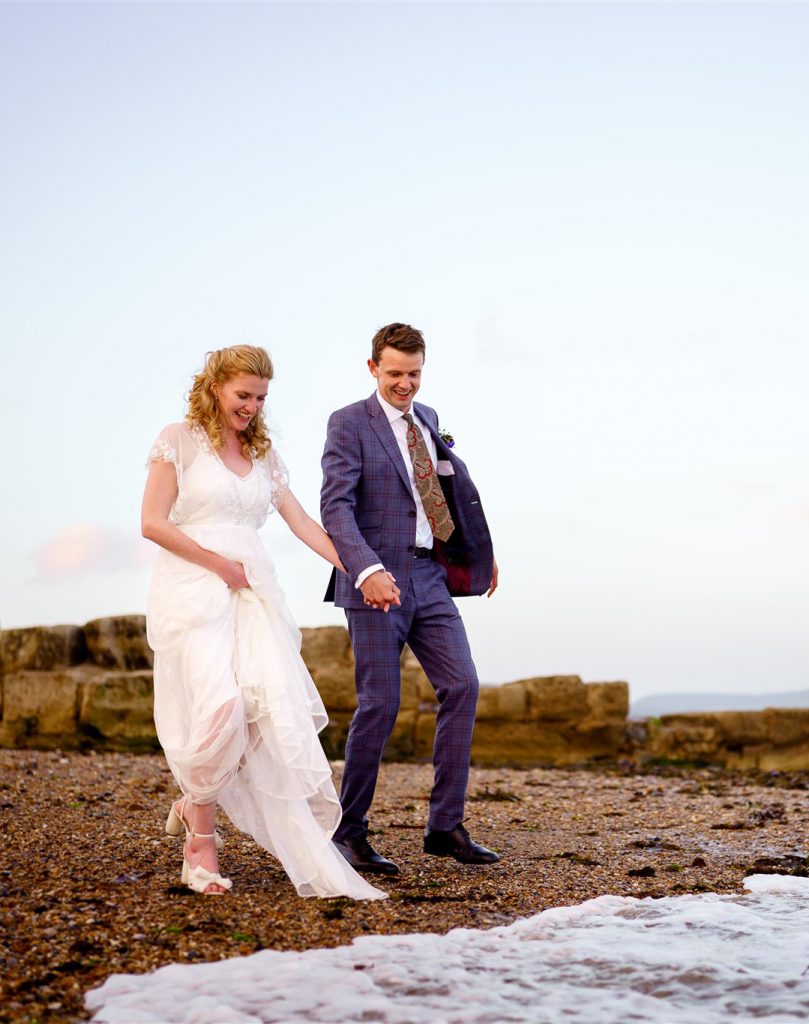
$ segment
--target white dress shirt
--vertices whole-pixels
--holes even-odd
[[[376,397],[390,424],[399,447],[410,484],[416,507],[416,529],[415,546],[432,549],[434,539],[416,483],[414,471],[407,444],[408,425],[404,418],[404,413],[386,401],[377,390]],[[437,453],[434,441],[428,427],[417,415],[412,405],[409,411],[422,434],[434,466],[436,466]],[[359,588],[366,578],[385,567],[379,563],[365,569],[357,578],[355,587]]]

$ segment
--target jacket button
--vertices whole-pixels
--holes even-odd
[[[416,516],[416,511],[411,509],[408,514],[411,518],[415,518]]]

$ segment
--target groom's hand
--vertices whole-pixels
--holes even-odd
[[[493,565],[493,573],[489,589],[487,593],[487,597],[491,597],[497,588],[498,584],[499,570],[495,559]]]
[[[400,591],[393,581],[393,576],[381,569],[366,578],[360,586],[366,606],[380,608],[387,613],[391,605],[400,605],[399,595]]]

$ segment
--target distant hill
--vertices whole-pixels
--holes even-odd
[[[758,711],[768,707],[791,708],[809,708],[809,689],[805,690],[762,694],[704,693],[673,693],[647,696],[631,703],[630,717],[635,718],[654,717],[669,714],[708,711]]]

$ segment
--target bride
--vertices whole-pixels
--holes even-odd
[[[178,836],[185,829],[182,881],[197,893],[224,894],[233,884],[219,873],[217,847],[221,841],[213,826],[218,803],[233,823],[280,860],[300,896],[378,899],[386,896],[355,873],[330,841],[342,815],[328,764],[316,734],[328,723],[325,708],[300,656],[300,633],[290,615],[271,560],[256,533],[270,512],[277,510],[295,535],[326,560],[343,570],[337,552],[323,528],[308,516],[289,489],[287,469],[269,437],[262,413],[273,370],[269,355],[261,348],[239,345],[209,353],[204,369],[194,378],[185,422],[170,425],[161,432],[150,453],[142,511],[142,534],[160,546],[149,596],[146,633],[154,651],[155,723],[166,758],[184,797],[172,805],[165,830]]]

